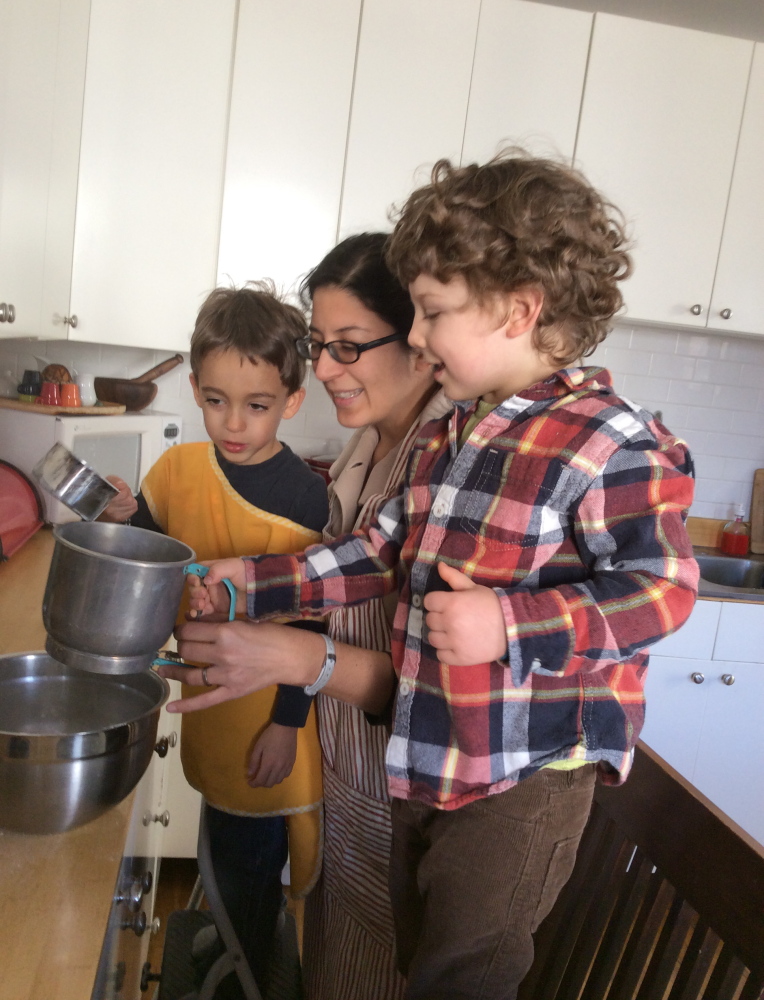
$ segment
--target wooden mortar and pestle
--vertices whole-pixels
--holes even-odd
[[[157,392],[157,386],[151,380],[168,372],[183,362],[183,355],[178,353],[134,379],[99,377],[94,378],[94,388],[98,400],[104,403],[113,403],[125,405],[127,411],[140,411],[152,402]]]

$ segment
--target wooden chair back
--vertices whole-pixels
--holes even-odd
[[[638,744],[631,776],[619,787],[597,786],[592,812],[580,845],[573,875],[535,935],[535,961],[518,994],[518,1000],[759,1000],[764,997],[764,848],[732,822],[646,745]]]

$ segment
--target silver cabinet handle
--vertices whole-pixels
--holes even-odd
[[[142,821],[144,826],[148,826],[153,822],[158,822],[162,824],[162,826],[166,828],[169,824],[170,820],[170,814],[167,810],[161,814],[153,814],[149,812],[145,813]]]
[[[729,687],[735,683],[735,678],[734,674],[724,673],[721,678],[722,682]]]
[[[8,306],[4,301],[0,305],[0,323],[7,321],[8,315]]]
[[[78,318],[76,314],[71,315],[63,317],[63,325],[69,325],[72,329],[77,328],[78,324]]]
[[[725,308],[720,311],[720,317],[725,320],[731,319],[732,314],[732,310],[729,308]]]
[[[696,684],[701,684],[704,682],[705,678],[704,674],[700,672],[693,672],[690,676],[692,681]]]
[[[690,307],[690,311],[692,315],[697,316],[701,315],[703,311],[703,307],[699,304],[695,304]]]

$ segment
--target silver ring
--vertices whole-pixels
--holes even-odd
[[[201,672],[202,676],[202,681],[205,686],[212,686],[208,680],[207,673],[208,667],[203,667]]]

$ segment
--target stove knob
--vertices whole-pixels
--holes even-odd
[[[147,917],[145,911],[142,911],[131,919],[133,920],[123,921],[120,928],[124,930],[132,929],[137,937],[141,937],[145,932],[147,925]]]

